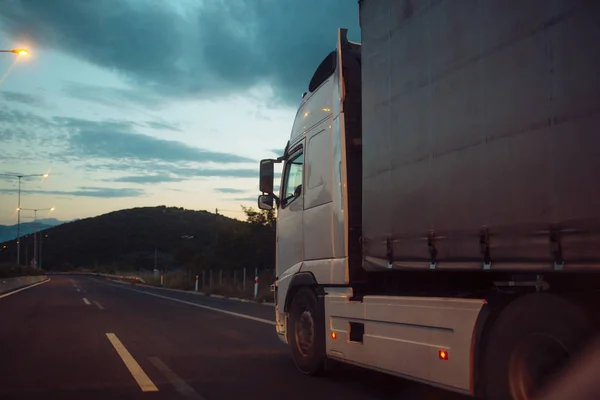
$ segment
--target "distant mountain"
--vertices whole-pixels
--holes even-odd
[[[38,219],[37,222],[48,226],[57,226],[62,224],[64,223],[71,222],[73,221],[61,221],[55,218],[45,218],[43,219]]]
[[[20,227],[20,236],[32,234],[35,230],[40,231],[69,222],[67,221],[61,221],[57,219],[53,218],[48,218],[44,219],[38,219],[35,224],[32,222],[21,222]],[[13,225],[0,225],[0,242],[4,242],[6,241],[15,239],[17,236],[17,224]]]
[[[275,264],[275,230],[272,223],[259,218],[263,213],[246,210],[249,223],[204,211],[194,211],[181,208],[160,206],[121,210],[95,217],[78,220],[45,229],[42,239],[44,268],[51,270],[64,270],[80,267],[101,269],[105,271],[153,269],[156,255],[158,269],[181,267],[191,271],[198,271],[203,269],[226,270],[241,268],[272,269]],[[0,243],[0,263],[16,260],[16,242],[13,235],[8,242]],[[31,258],[33,251],[33,240],[31,236],[22,239],[20,259]]]

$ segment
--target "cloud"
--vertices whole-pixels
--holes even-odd
[[[83,167],[87,170],[96,172],[100,170],[112,172],[116,172],[131,171],[139,175],[128,175],[103,180],[106,182],[111,182],[141,184],[148,184],[178,182],[200,178],[216,177],[217,178],[249,178],[258,180],[259,169],[250,169],[236,168],[228,169],[192,167],[186,167],[170,164],[156,164],[148,165],[124,162],[123,163],[88,164]],[[225,193],[241,193],[245,191],[232,188],[219,188],[215,190]],[[279,178],[279,172],[274,175]],[[148,175],[147,171],[153,171]]]
[[[180,176],[193,177],[217,177],[244,178],[255,178],[258,180],[259,173],[258,168],[254,169],[217,169],[185,168],[172,168],[171,171],[175,174]]]
[[[103,181],[140,184],[176,182],[206,177],[258,179],[258,162],[251,158],[229,153],[216,152],[190,146],[182,142],[162,139],[140,133],[136,129],[151,122],[155,122],[166,129],[172,126],[167,122],[160,120],[154,121],[136,122],[124,120],[90,120],[66,117],[45,118],[38,115],[17,110],[0,108],[0,142],[25,141],[36,152],[17,155],[19,160],[24,160],[28,155],[34,159],[42,157],[61,163],[74,163],[80,168],[90,172],[106,171],[116,173],[114,178],[107,179],[103,176]],[[9,160],[16,154],[6,155],[0,154],[0,159]],[[36,143],[43,144],[48,143],[52,146],[32,146]],[[247,167],[249,163],[254,167]]]
[[[79,187],[78,190],[67,191],[55,190],[49,190],[33,189],[21,190],[21,194],[62,195],[67,196],[84,197],[109,198],[139,197],[145,194],[143,190],[131,188],[115,188],[93,187]],[[17,193],[17,189],[0,189],[0,193],[11,194]]]
[[[68,155],[83,158],[127,159],[132,160],[173,162],[210,162],[226,164],[232,163],[256,162],[249,158],[227,153],[214,152],[190,146],[181,142],[161,139],[134,132],[133,123],[126,121],[99,121],[85,120],[73,118],[55,117],[54,122],[69,130],[68,145]]]
[[[31,106],[43,106],[44,103],[41,97],[25,93],[20,92],[8,91],[1,91],[0,96],[5,100],[12,103],[19,103]]]
[[[36,139],[44,141],[44,145],[49,140],[59,140],[65,138],[60,129],[45,118],[33,113],[10,108],[0,108],[0,140],[4,143],[11,141],[26,141],[31,142]],[[42,131],[44,134],[37,134]]]
[[[160,180],[162,178],[166,181],[177,181],[208,177],[233,178],[250,178],[258,180],[259,173],[258,168],[253,169],[247,168],[212,168],[185,166],[169,163],[152,163],[140,162],[136,160],[124,160],[119,162],[97,163],[92,163],[88,162],[81,167],[87,170],[95,172],[101,170],[111,172],[119,172],[128,171],[138,175],[123,176],[110,181],[137,183],[150,183],[154,179]],[[148,171],[152,171],[152,175],[148,175]],[[275,173],[276,177],[280,176],[280,173]]]
[[[165,122],[153,121],[147,121],[146,124],[148,127],[159,130],[164,130],[181,131],[181,129],[174,125]]]
[[[258,169],[203,169],[185,168],[183,169],[176,169],[175,171],[182,176],[199,177],[220,177],[243,178],[254,178],[258,181],[259,173]],[[281,173],[275,173],[275,178],[280,177]]]
[[[164,103],[164,98],[149,89],[143,89],[133,90],[129,89],[105,87],[70,81],[64,81],[62,89],[65,94],[76,99],[86,101],[98,103],[110,107],[129,108],[133,105],[141,106],[145,108],[156,109]]]
[[[88,170],[95,171],[102,170],[114,172],[122,172],[127,169],[140,174],[138,175],[131,175],[105,180],[113,182],[146,184],[151,183],[176,182],[198,178],[216,177],[219,178],[248,178],[255,179],[258,188],[258,179],[259,173],[258,169],[230,168],[231,169],[221,168],[183,167],[170,164],[154,164],[146,166],[142,164],[114,163],[106,164],[90,164],[83,167]],[[233,188],[219,188],[215,190],[225,193],[240,193],[245,191],[234,192],[228,190],[238,190]],[[274,178],[280,178],[282,173],[276,172]],[[143,174],[147,171],[152,171],[153,175]],[[280,185],[275,185],[277,191]]]
[[[240,201],[251,201],[256,202],[258,198],[258,194],[255,196],[241,197],[233,199],[231,200]]]
[[[0,124],[12,125],[27,124],[28,127],[43,128],[48,122],[48,120],[36,114],[30,112],[9,108],[0,108]]]
[[[356,1],[340,0],[307,0],[294,2],[267,0],[241,0],[237,1],[211,0],[201,2],[147,2],[124,0],[110,2],[61,0],[43,1],[3,1],[0,23],[11,36],[35,38],[40,47],[58,49],[86,61],[121,74],[129,83],[164,97],[190,98],[224,96],[249,89],[259,84],[268,84],[275,92],[276,97],[294,106],[299,103],[301,93],[306,90],[311,76],[321,61],[335,46],[337,27],[349,27],[352,37],[358,38],[358,5]]]
[[[245,190],[234,188],[217,188],[213,190],[215,190],[219,192],[229,194],[244,193],[245,191]]]
[[[125,176],[113,179],[106,179],[103,181],[110,182],[126,183],[145,184],[152,184],[174,182],[179,182],[185,179],[176,177],[160,174],[158,175],[147,175],[129,176]]]

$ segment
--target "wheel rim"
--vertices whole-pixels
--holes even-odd
[[[509,365],[509,383],[511,395],[514,400],[529,400],[534,398],[542,387],[555,376],[568,361],[570,357],[569,352],[560,340],[550,335],[534,334],[529,336],[520,342],[511,354]]]
[[[311,353],[313,347],[314,341],[314,322],[313,317],[310,310],[304,309],[298,316],[295,326],[295,335],[297,347],[300,354],[304,357],[309,357]]]

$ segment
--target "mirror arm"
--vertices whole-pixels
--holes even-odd
[[[280,204],[280,200],[278,196],[273,193],[269,194],[272,196],[275,201],[277,207],[279,208]]]
[[[277,206],[278,208],[280,205],[280,198],[276,195],[273,193],[263,193],[263,195],[268,195],[272,197],[274,199]]]

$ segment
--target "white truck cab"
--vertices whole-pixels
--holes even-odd
[[[344,55],[357,68],[352,77],[355,81],[347,84],[360,86],[360,45],[345,40],[345,31],[341,31],[338,50],[331,52],[318,67],[309,85],[309,92],[304,94],[292,128],[291,136],[283,156],[277,160],[262,160],[261,168],[261,191],[266,194],[259,198],[259,208],[271,208],[274,200],[277,207],[277,272],[276,291],[277,331],[282,339],[287,342],[286,330],[287,322],[286,312],[289,305],[289,291],[292,278],[300,276],[309,277],[320,285],[349,285],[348,262],[348,216],[343,212],[347,209],[346,124],[344,109],[345,85],[342,64]],[[279,196],[271,196],[273,184],[273,162],[284,161]],[[349,54],[342,53],[342,46],[346,46]]]

